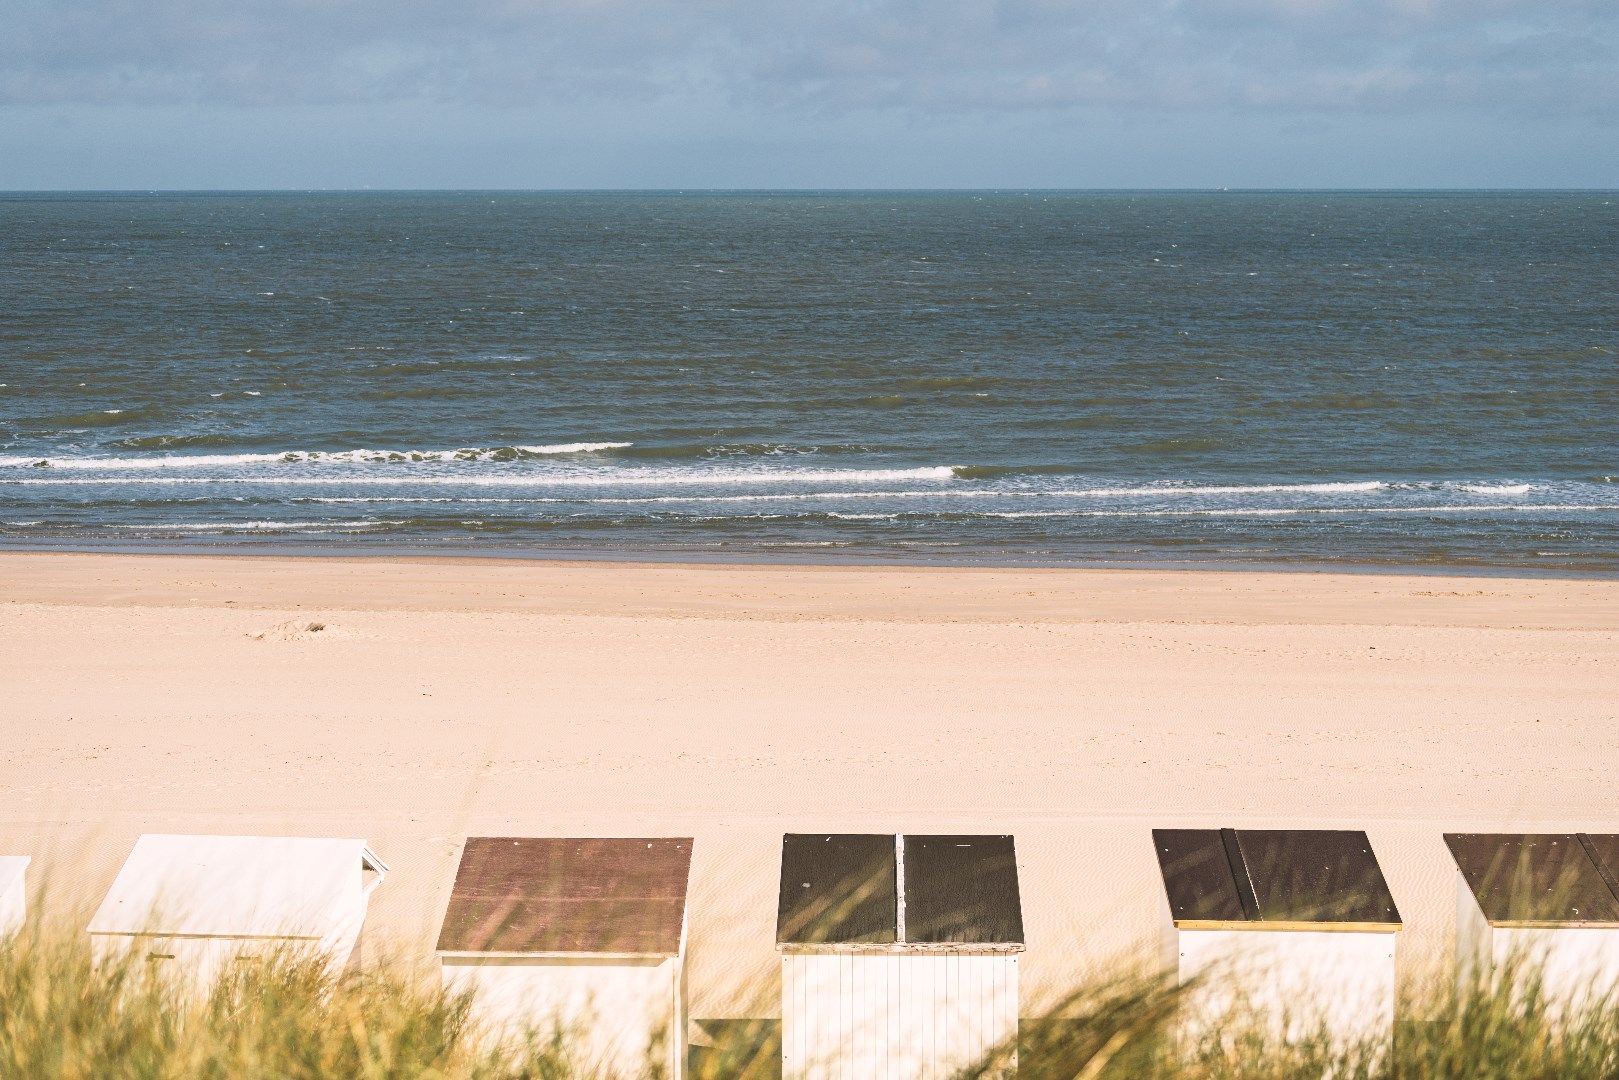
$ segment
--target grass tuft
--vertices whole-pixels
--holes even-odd
[[[0,1077],[4,1080],[237,1080],[378,1080],[409,1077],[425,1080],[567,1080],[603,1075],[575,1053],[580,1033],[555,1024],[498,1038],[479,1025],[472,998],[393,971],[330,973],[317,959],[288,953],[234,964],[208,995],[188,993],[134,958],[93,966],[84,935],[50,938],[30,929],[0,945]],[[1141,1077],[1184,1080],[1609,1080],[1619,1079],[1619,1001],[1596,989],[1574,1007],[1543,992],[1534,963],[1515,960],[1486,981],[1445,992],[1404,1011],[1432,1019],[1400,1023],[1392,1040],[1350,1046],[1322,1031],[1283,1041],[1270,1024],[1240,1009],[1186,1036],[1189,1001],[1198,991],[1153,974],[1099,979],[1077,989],[1042,1017],[1024,1020],[1016,1056],[1017,1075],[1028,1080],[1120,1080]],[[696,1080],[764,1080],[780,1075],[773,1021],[729,1021],[730,1037],[694,1052],[688,1076]],[[1009,1076],[1014,1048],[1005,1047],[961,1073],[963,1080]]]

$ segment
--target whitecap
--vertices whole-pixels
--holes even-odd
[[[954,476],[951,466],[869,470],[810,470],[743,468],[617,468],[593,470],[518,472],[489,475],[347,473],[338,475],[119,476],[118,482],[126,484],[236,484],[274,486],[454,486],[477,487],[614,487],[637,486],[666,487],[885,483],[911,481],[948,481]],[[336,461],[371,463],[404,460],[444,461],[469,460],[455,455],[464,453],[486,455],[493,451],[440,452],[441,456],[405,459],[377,457],[373,451],[357,451],[334,455],[181,455],[140,458],[77,458],[43,459],[44,464],[67,471],[123,471],[273,464],[319,464]],[[92,484],[108,482],[83,478],[31,477],[0,480],[0,484]],[[0,467],[37,466],[43,461],[38,458],[0,458]]]
[[[1619,504],[1557,504],[1535,505],[1513,504],[1480,504],[1476,505],[1443,505],[1383,507],[1267,507],[1141,510],[986,511],[981,516],[1007,519],[1054,517],[1228,517],[1389,515],[1410,514],[1470,514],[1484,512],[1619,512]]]
[[[633,446],[631,442],[580,442],[546,445],[440,450],[414,450],[356,449],[340,451],[313,451],[291,450],[267,453],[221,454],[183,454],[118,457],[0,457],[0,467],[47,465],[54,468],[84,470],[134,470],[154,468],[177,469],[278,464],[445,462],[500,459],[513,456],[512,451],[535,456],[583,454]]]
[[[109,524],[107,528],[155,532],[176,531],[199,532],[264,531],[351,529],[367,529],[408,524],[403,521],[388,521],[366,520],[348,521],[337,520],[297,521],[257,520],[231,522],[175,522],[132,524]]]
[[[1530,493],[1532,489],[1532,485],[1526,483],[1520,484],[1489,484],[1485,483],[1473,484],[1457,484],[1460,490],[1476,494],[1483,494],[1504,496],[1509,495],[1522,495]]]
[[[635,444],[629,442],[581,442],[533,446],[519,445],[513,448],[529,454],[543,455],[589,453],[603,450],[628,448]]]
[[[1343,481],[1293,484],[1232,485],[1184,485],[1168,484],[1134,487],[1104,487],[1084,489],[1054,490],[1045,494],[1067,497],[1147,497],[1285,493],[1353,493],[1374,491],[1388,488],[1388,484],[1381,481]]]

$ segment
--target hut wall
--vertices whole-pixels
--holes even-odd
[[[1498,966],[1507,965],[1516,957],[1533,966],[1541,978],[1543,990],[1548,997],[1564,1004],[1578,1004],[1591,995],[1602,996],[1619,987],[1619,929],[1580,927],[1552,928],[1498,928],[1491,930],[1491,950],[1493,963]]]
[[[1510,971],[1515,965],[1541,979],[1541,989],[1547,998],[1561,1006],[1578,1005],[1593,995],[1601,996],[1619,989],[1619,929],[1571,926],[1555,928],[1484,927],[1458,943],[1457,956],[1460,985],[1466,989],[1477,975],[1487,975],[1489,971]],[[1486,972],[1478,972],[1477,965],[1481,960],[1490,965]]]
[[[1459,988],[1465,991],[1476,979],[1519,965],[1539,976],[1544,995],[1561,1005],[1576,1005],[1593,993],[1606,994],[1619,989],[1619,928],[1572,925],[1559,927],[1490,926],[1465,879],[1458,875],[1456,964]]]
[[[547,1032],[556,1024],[574,1034],[580,1055],[591,1069],[629,1076],[642,1075],[654,1058],[661,1060],[667,1075],[679,1077],[684,1021],[682,1006],[683,966],[680,958],[645,958],[449,957],[441,957],[444,985],[452,991],[475,993],[478,1016],[497,1034],[518,1034],[527,1028]]]
[[[171,971],[173,978],[200,993],[207,993],[231,964],[259,958],[311,956],[325,958],[327,970],[334,975],[342,971],[353,956],[364,919],[368,894],[360,888],[358,872],[354,894],[326,937],[318,940],[306,937],[276,936],[188,935],[91,933],[92,962],[98,966],[121,960],[132,953],[135,961]]]
[[[26,916],[27,896],[25,874],[17,871],[4,886],[0,886],[0,937],[15,933],[22,925]]]
[[[91,934],[92,961],[97,966],[125,962],[146,965],[194,992],[206,994],[233,964],[251,962],[269,957],[324,956],[329,970],[335,974],[345,965],[351,950],[335,950],[311,939],[209,936],[178,937],[142,934]]]
[[[1396,933],[1344,931],[1179,930],[1177,946],[1178,970],[1182,984],[1201,974],[1206,980],[1191,1009],[1193,1029],[1216,1022],[1234,1006],[1245,1006],[1257,1020],[1285,1039],[1303,1038],[1322,1025],[1346,1044],[1392,1037],[1396,994]]]
[[[783,1061],[786,1080],[819,1080],[831,1077],[857,1077],[890,1080],[948,1076],[1016,1039],[1018,1024],[1018,958],[1015,953],[871,952],[790,953],[783,956]]]

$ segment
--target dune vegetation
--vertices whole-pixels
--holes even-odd
[[[187,993],[131,961],[93,965],[82,935],[54,938],[29,930],[0,946],[0,1077],[153,1080],[260,1077],[287,1080],[395,1078],[568,1080],[603,1075],[572,1048],[585,1041],[558,1024],[498,1037],[478,1024],[474,1001],[390,964],[332,975],[316,960],[289,955],[236,966],[207,994]],[[1078,989],[1044,1017],[1024,1021],[1016,1074],[1037,1080],[1160,1077],[1176,1080],[1299,1080],[1439,1077],[1496,1080],[1619,1077],[1619,1007],[1602,994],[1571,1010],[1541,994],[1531,965],[1520,964],[1486,984],[1442,994],[1407,1013],[1432,1019],[1401,1023],[1393,1042],[1354,1047],[1320,1034],[1284,1042],[1238,1012],[1193,1042],[1181,1035],[1189,991],[1152,976],[1114,977]],[[693,1047],[688,1075],[698,1080],[753,1080],[780,1075],[779,1051],[768,1022],[730,1025],[730,1039]],[[1004,1076],[1010,1069],[1010,1047],[964,1072],[964,1077]]]

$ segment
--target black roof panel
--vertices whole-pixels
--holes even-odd
[[[1399,928],[1400,917],[1366,834],[1360,831],[1195,829],[1191,830],[1153,830],[1154,842],[1173,918],[1177,925],[1204,923],[1228,926],[1251,925],[1253,929],[1335,925]]]
[[[1615,871],[1619,869],[1619,836],[1608,834],[1514,834],[1448,833],[1444,837],[1463,877],[1487,920],[1493,925],[1544,926],[1619,925],[1619,897],[1614,892]]]
[[[1024,940],[1019,885],[1013,838],[1008,836],[905,835],[904,840],[905,939],[910,944],[1022,944]]]
[[[893,834],[786,834],[783,841],[777,939],[781,944],[892,944],[897,940],[896,849]]]
[[[1173,919],[1177,922],[1239,922],[1248,918],[1238,894],[1233,872],[1219,829],[1154,829],[1153,839]]]
[[[1368,924],[1399,924],[1400,916],[1365,831],[1329,830],[1236,830],[1236,838],[1252,884],[1260,921]]]

